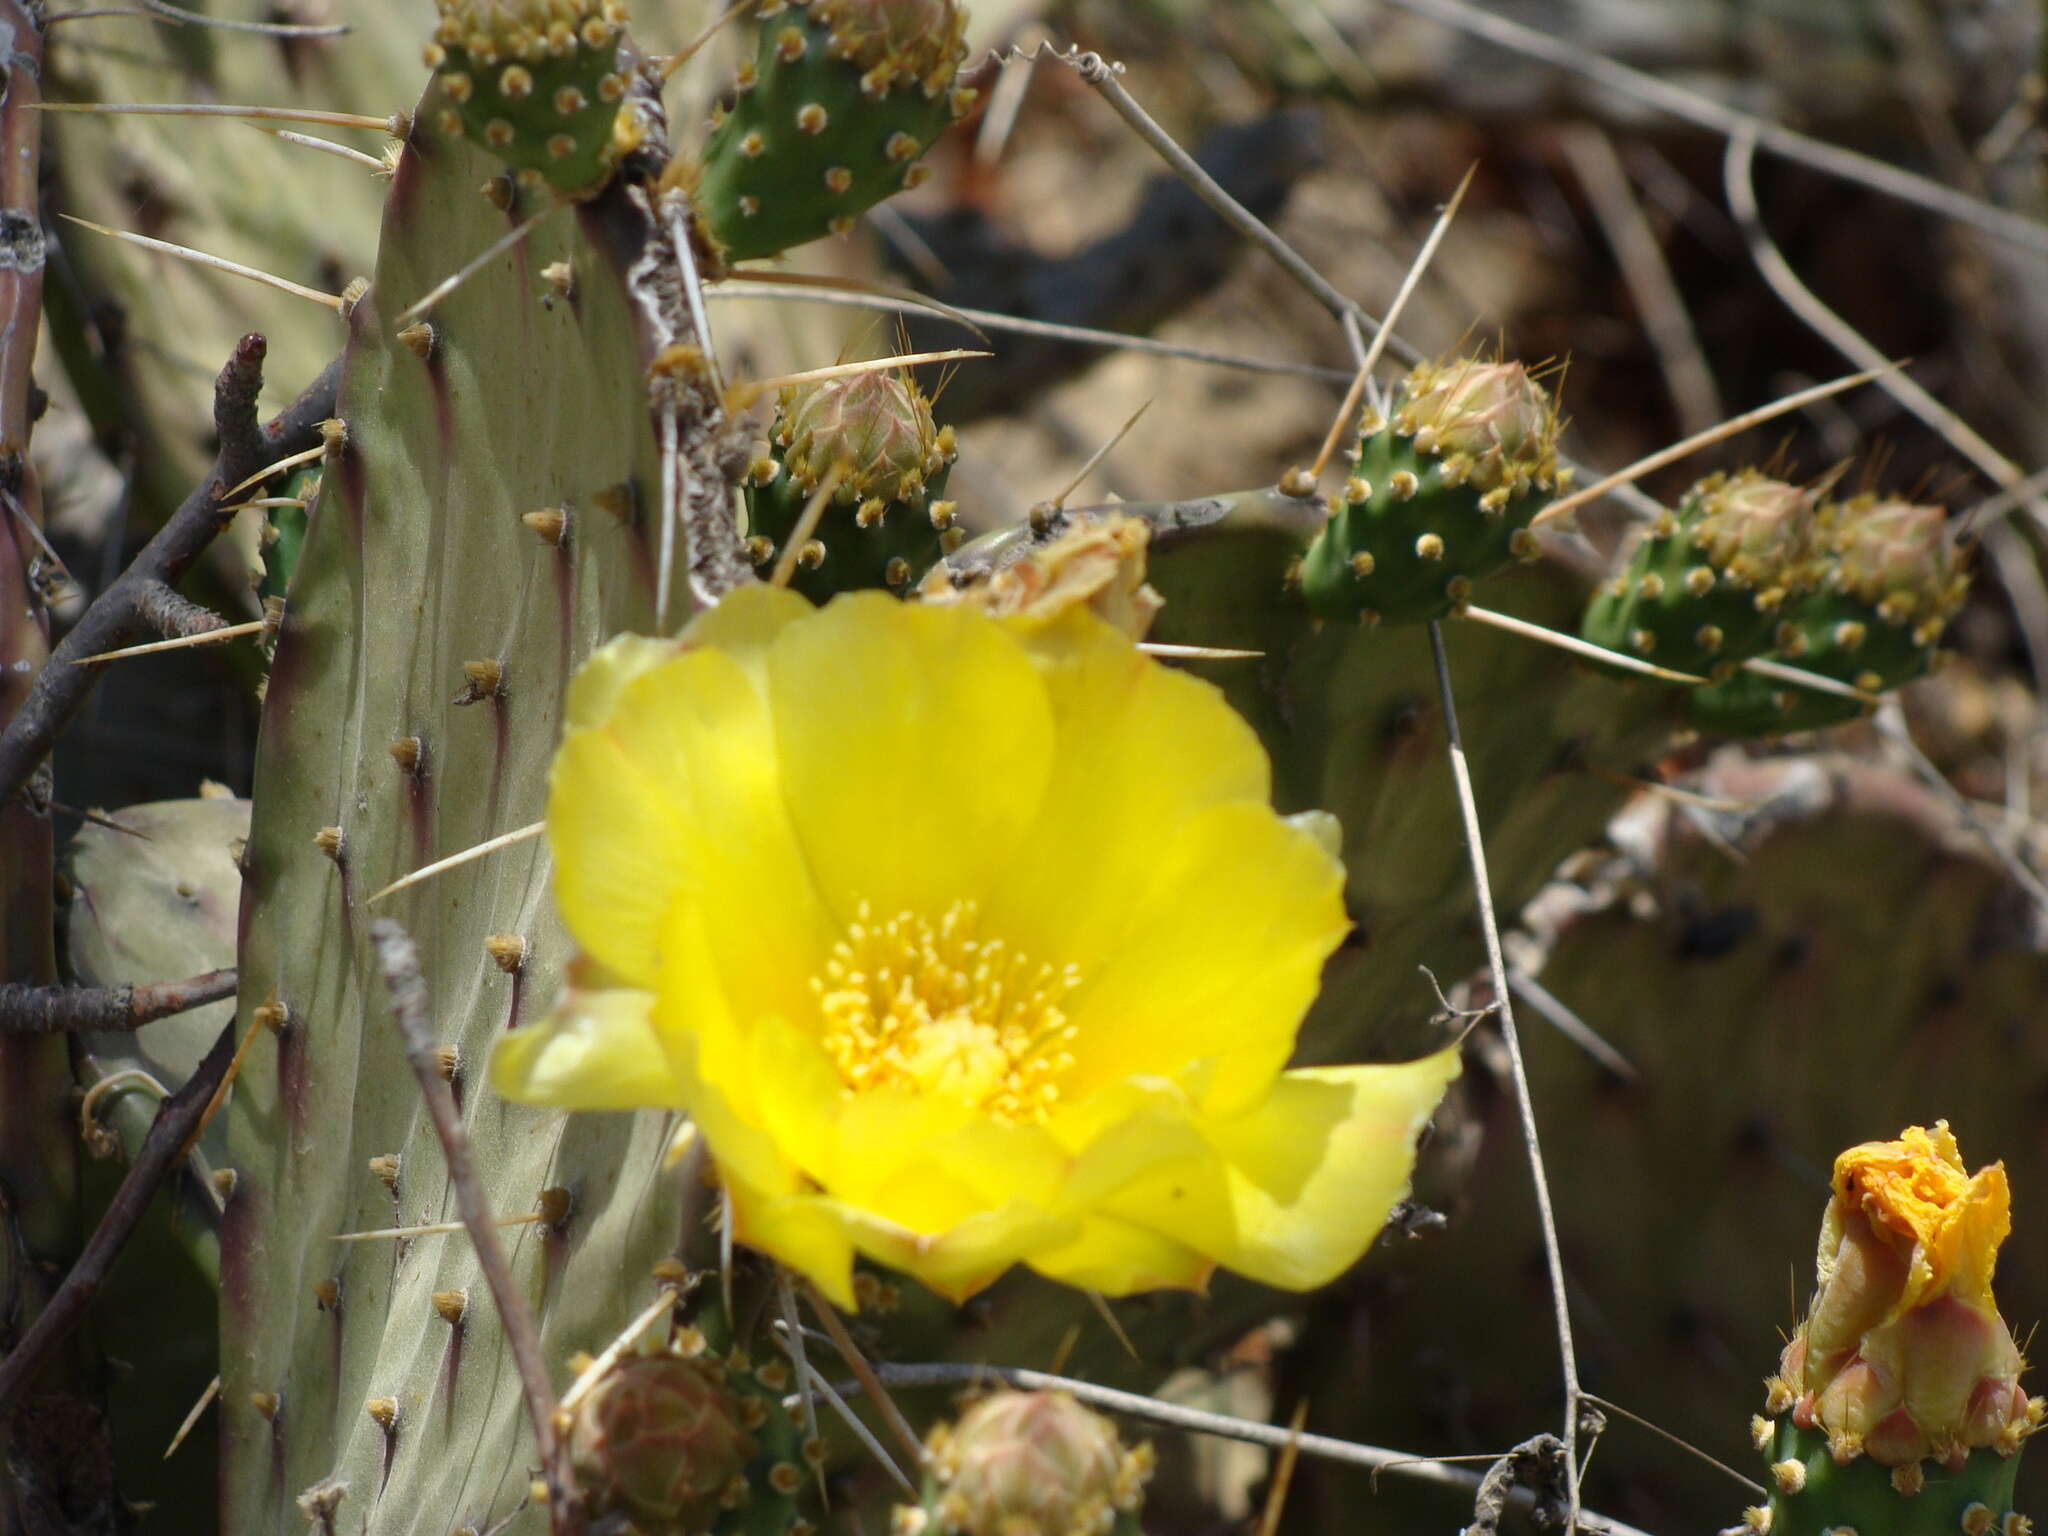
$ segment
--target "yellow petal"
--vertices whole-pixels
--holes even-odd
[[[631,990],[584,990],[571,987],[544,1017],[499,1040],[492,1053],[490,1072],[494,1089],[504,1099],[575,1109],[624,1109],[682,1103],[682,1093],[652,1024],[653,993]]]
[[[784,794],[819,891],[844,925],[865,900],[882,919],[909,910],[937,920],[955,902],[983,897],[1011,859],[1040,802],[1052,755],[1053,731],[1044,688],[1023,646],[1001,627],[970,611],[904,604],[877,592],[840,597],[814,618],[782,630],[768,655],[768,669]]]
[[[857,1248],[878,1261],[915,1277],[929,1288],[956,1303],[973,1296],[1026,1256],[1063,1245],[1072,1238],[1078,1223],[1072,1215],[1048,1212],[1018,1200],[1000,1206],[976,1211],[938,1234],[921,1234],[860,1208],[837,1203],[835,1210]]]
[[[603,725],[571,734],[557,756],[549,808],[549,831],[557,862],[556,895],[564,919],[585,949],[635,984],[652,986],[676,921],[703,921],[732,1004],[744,1013],[810,1006],[805,984],[829,943],[830,928],[815,898],[784,807],[767,706],[742,664],[721,650],[697,648],[618,683]]]
[[[810,1194],[768,1195],[737,1178],[727,1169],[723,1180],[731,1202],[735,1240],[763,1252],[811,1279],[834,1304],[848,1311],[857,1309],[852,1283],[852,1265],[855,1249],[846,1224],[830,1202]]]
[[[565,731],[572,732],[602,725],[613,712],[619,692],[639,676],[674,659],[683,648],[679,640],[622,634],[606,642],[578,669],[567,690]]]
[[[1110,1296],[1123,1296],[1156,1289],[1203,1290],[1215,1266],[1210,1259],[1183,1244],[1120,1218],[1095,1214],[1084,1219],[1080,1233],[1072,1242],[1028,1257],[1029,1267],[1050,1278]]]
[[[1233,1120],[1199,1124],[1211,1154],[1163,1165],[1138,1178],[1104,1207],[1107,1211],[1179,1241],[1230,1269],[1268,1284],[1301,1291],[1325,1284],[1362,1256],[1409,1185],[1418,1137],[1459,1068],[1455,1048],[1405,1065],[1307,1069],[1284,1073],[1265,1102]]]
[[[1153,858],[1188,817],[1212,805],[1242,800],[1264,806],[1270,793],[1267,758],[1253,731],[1208,682],[1165,668],[1135,649],[1126,638],[1086,613],[1075,612],[1031,639],[1030,650],[1043,666],[1059,747],[1041,807],[1024,841],[1030,856],[1016,860],[986,907],[986,927],[1034,957],[1087,970],[1120,942],[1135,917],[1134,905]]]
[[[1195,1063],[1207,1061],[1211,1111],[1223,1115],[1259,1099],[1291,1053],[1299,1023],[1318,988],[1322,965],[1349,927],[1341,896],[1343,869],[1311,836],[1282,822],[1263,806],[1237,803],[1201,811],[1149,859],[1152,883],[1135,905],[1130,929],[1112,956],[1085,979],[1068,1006],[1076,1065],[1065,1091],[1082,1100],[1119,1079],[1150,1075],[1181,1077]]]
[[[784,627],[817,611],[806,598],[788,589],[756,582],[734,590],[712,608],[695,615],[680,637],[686,645],[713,647],[726,652],[745,667],[765,696],[765,665],[768,649]]]

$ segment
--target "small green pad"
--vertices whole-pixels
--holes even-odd
[[[858,215],[922,177],[917,162],[944,128],[967,109],[973,93],[954,89],[953,81],[964,52],[965,15],[952,0],[797,0],[762,6],[757,62],[742,69],[728,102],[716,109],[698,172],[696,200],[704,230],[726,262],[766,257],[849,228]]]
[[[1663,666],[1720,680],[1731,676],[1741,661],[1762,653],[1792,633],[1784,621],[1785,604],[1815,587],[1813,493],[1749,468],[1732,475],[1716,474],[1696,483],[1673,512],[1666,511],[1645,531],[1624,571],[1597,592],[1582,625],[1583,638],[1604,648],[1645,657]]]
[[[813,534],[806,538],[789,585],[820,604],[839,592],[869,588],[903,592],[960,541],[951,503],[938,499],[956,457],[952,428],[936,428],[928,400],[908,374],[869,373],[784,389],[771,433],[770,452],[751,466],[745,487],[751,550],[760,566],[773,566],[794,534],[809,501],[836,466],[843,474]]]
[[[1537,553],[1531,522],[1564,482],[1555,457],[1559,422],[1548,393],[1518,364],[1455,359],[1418,366],[1402,384],[1390,419],[1367,414],[1355,469],[1325,526],[1304,557],[1300,574],[1303,595],[1316,616],[1398,624],[1425,622],[1454,614],[1468,601],[1473,584]]]
[[[1876,693],[1898,687],[1928,671],[1939,636],[1966,596],[1969,577],[1947,533],[1943,508],[1865,496],[1822,507],[1819,517],[1825,574],[1819,588],[1789,605],[1785,616],[1792,628],[1776,656],[1796,666]],[[1693,691],[1688,700],[1689,716],[1702,729],[1728,735],[1757,735],[1816,729],[1858,717],[1865,708],[1854,699],[1786,685],[1751,673],[1740,673],[1727,681]]]
[[[438,0],[441,20],[424,58],[436,72],[444,105],[438,110],[437,125],[450,136],[463,135],[505,161],[528,185],[543,182],[574,198],[593,194],[606,183],[619,151],[613,130],[628,81],[617,65],[624,9],[611,0]]]
[[[1983,1448],[1972,1451],[1959,1472],[1931,1463],[1921,1463],[1921,1487],[1909,1496],[1898,1491],[1892,1470],[1861,1454],[1844,1466],[1832,1460],[1823,1430],[1798,1428],[1789,1414],[1774,1421],[1765,1454],[1772,1493],[1769,1509],[1768,1536],[1819,1536],[1851,1530],[1862,1536],[1957,1536],[1961,1533],[2001,1536],[2029,1529],[2011,1518],[2019,1458]],[[1799,1483],[1798,1491],[1784,1491],[1791,1482]],[[1785,1463],[1796,1463],[1802,1471],[1794,1472]]]

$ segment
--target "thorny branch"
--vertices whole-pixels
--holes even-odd
[[[532,1312],[511,1273],[451,1089],[439,1072],[427,993],[415,943],[399,922],[380,918],[371,924],[370,934],[408,1060],[413,1069],[444,1156],[459,1211],[500,1318],[520,1380],[548,1490],[550,1530],[559,1536],[582,1531],[584,1524],[581,1500],[556,1423],[557,1402]]]
[[[224,1028],[189,1080],[163,1103],[99,1225],[46,1306],[0,1363],[0,1419],[51,1354],[83,1319],[105,1277],[127,1243],[159,1186],[181,1160],[185,1142],[202,1118],[234,1055],[235,1033],[232,1025]]]
[[[1476,1492],[1483,1482],[1480,1473],[1451,1462],[1317,1434],[1174,1403],[1081,1380],[1032,1370],[975,1363],[878,1363],[873,1370],[885,1385],[906,1389],[944,1385],[975,1386],[999,1382],[1021,1390],[1060,1390],[1091,1406],[1141,1422],[1283,1450],[1293,1442],[1301,1455],[1412,1479],[1468,1494]],[[1581,1509],[1580,1530],[1588,1536],[1646,1536],[1642,1531],[1606,1516]],[[1534,1502],[1528,1489],[1520,1489],[1509,1496],[1517,1506]],[[861,1389],[858,1382],[840,1382],[835,1389],[848,1396]]]
[[[58,733],[83,703],[101,670],[70,663],[128,643],[144,631],[143,603],[160,586],[173,585],[233,518],[222,511],[227,490],[277,457],[318,443],[320,425],[334,413],[340,365],[338,359],[267,426],[258,427],[255,408],[266,345],[260,333],[244,335],[216,382],[214,417],[221,447],[209,474],[142,550],[128,570],[92,603],[40,672],[19,710],[0,735],[0,805],[12,800],[47,755]]]
[[[133,1031],[155,1021],[234,996],[237,988],[237,970],[226,967],[177,981],[102,987],[39,986],[20,983],[0,983],[0,1034],[51,1034],[72,1031]]]
[[[1566,1531],[1574,1530],[1580,1511],[1579,1467],[1577,1453],[1581,1393],[1562,1255],[1534,1107],[1513,1014],[1510,986],[1488,874],[1477,807],[1464,748],[1440,623],[1431,621],[1429,633],[1446,734],[1446,747],[1460,810],[1502,1039],[1508,1056],[1542,1234],[1552,1297],[1565,1398],[1561,1443],[1567,1511]]]

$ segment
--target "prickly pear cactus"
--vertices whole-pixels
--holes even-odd
[[[1814,589],[1815,493],[1752,469],[1709,476],[1687,492],[1675,512],[1666,512],[1643,533],[1625,570],[1604,586],[1586,612],[1583,637],[1608,649],[1638,655],[1690,674],[1725,681],[1740,662],[1794,638],[1794,627],[1783,613],[1787,602]]]
[[[625,8],[612,0],[437,0],[440,19],[424,60],[435,73],[446,105],[435,109],[435,122],[445,134],[464,136],[510,165],[523,182],[547,185],[570,197],[590,196],[603,185],[624,144],[615,132],[628,88],[620,57]]]
[[[1531,913],[1549,952],[1539,979],[1632,1065],[1625,1078],[1524,1017],[1528,1064],[1552,1168],[1599,1171],[1554,1185],[1560,1234],[1575,1289],[1580,1368],[1603,1395],[1628,1408],[1655,1402],[1658,1425],[1755,1476],[1747,1425],[1780,1342],[1797,1322],[1811,1277],[1791,1281],[1787,1267],[1813,1251],[1814,1220],[1838,1149],[1952,1111],[1974,1158],[2007,1160],[2018,1202],[2040,1190],[2033,1089],[2048,1079],[2048,1042],[2035,1027],[2048,964],[2027,937],[2028,901],[1981,846],[1957,836],[1950,809],[1912,781],[1867,764],[1835,758],[1720,761],[1684,785],[1728,808],[1709,813],[1648,796],[1615,826],[1620,855],[1546,891]],[[1387,1376],[1429,1383],[1428,1391],[1357,1399],[1339,1418],[1361,1440],[1480,1450],[1555,1401],[1555,1364],[1499,1306],[1503,1278],[1533,1302],[1541,1254],[1510,1104],[1494,1096],[1475,1104],[1487,1127],[1484,1151],[1457,1199],[1418,1192],[1452,1216],[1449,1231],[1416,1248],[1374,1299],[1369,1342],[1318,1361],[1299,1389],[1341,1397],[1337,1384]],[[1738,1503],[1722,1473],[1632,1437],[1622,1458],[1618,1425],[1589,1478],[1587,1500],[1648,1530],[1675,1529]],[[2048,1226],[2021,1217],[2000,1263],[2018,1284],[2048,1268]],[[2048,1490],[2032,1462],[2021,1468],[2018,1509],[2038,1511]],[[1323,1493],[1298,1488],[1294,1505],[1309,1519]],[[1856,871],[1857,900],[1841,899],[1842,870]],[[1463,1341],[1453,1360],[1437,1347],[1455,1331]],[[1864,1534],[1898,1528],[1837,1518]]]
[[[1773,655],[1806,669],[1874,693],[1895,688],[1927,672],[1940,635],[1962,604],[1970,581],[1964,560],[1948,534],[1943,508],[1864,494],[1820,508],[1818,541],[1823,574],[1817,587],[1792,599],[1784,614],[1793,631]],[[1689,717],[1703,729],[1738,736],[1812,729],[1854,718],[1863,711],[1858,701],[1809,689],[1793,689],[1760,675],[1744,673],[1687,695]]]
[[[339,412],[268,683],[242,906],[241,1025],[258,1030],[233,1102],[228,1149],[237,1180],[223,1217],[221,1305],[224,1524],[236,1531],[301,1527],[300,1495],[351,1531],[539,1530],[545,1517],[527,1502],[533,1442],[489,1294],[461,1233],[342,1243],[338,1235],[453,1218],[446,1171],[401,1050],[367,938],[371,916],[394,915],[419,939],[442,1052],[496,1214],[517,1220],[505,1242],[559,1372],[575,1351],[599,1351],[652,1293],[651,1268],[678,1245],[682,1198],[662,1159],[671,1128],[659,1116],[562,1118],[503,1103],[480,1085],[492,1040],[556,994],[567,946],[547,895],[544,845],[528,840],[371,906],[372,895],[401,874],[539,820],[569,675],[600,639],[623,627],[652,628],[661,472],[645,381],[664,300],[637,287],[662,254],[642,204],[617,188],[555,219],[414,323],[396,315],[507,226],[477,189],[497,168],[483,150],[422,130],[409,141],[392,180],[374,286],[352,312]],[[574,275],[574,303],[560,303],[543,272],[563,262]]]
[[[1329,810],[1341,825],[1354,938],[1332,959],[1302,1042],[1313,1060],[1345,1060],[1382,1051],[1396,1058],[1423,1038],[1415,1030],[1437,1005],[1415,967],[1425,963],[1441,977],[1463,975],[1482,959],[1452,781],[1444,760],[1444,725],[1427,633],[1418,626],[1316,625],[1285,573],[1310,538],[1327,537],[1316,509],[1270,492],[1162,508],[1149,575],[1165,602],[1152,633],[1158,641],[1254,649],[1257,659],[1192,663],[1256,726],[1274,761],[1276,801],[1284,811]],[[1593,841],[1637,774],[1668,738],[1670,727],[1660,690],[1622,687],[1544,647],[1469,622],[1444,628],[1497,900],[1505,911],[1531,896],[1565,856]],[[1502,610],[1554,628],[1575,622],[1588,582],[1558,562],[1503,574],[1489,597]]]
[[[950,0],[775,0],[757,8],[761,23],[756,62],[743,68],[727,102],[716,108],[701,159],[680,159],[672,174],[692,184],[702,225],[713,247],[730,263],[763,257],[851,228],[856,216],[922,177],[918,161],[943,129],[968,109],[973,94],[953,84],[964,51],[965,12]]]
[[[770,435],[770,452],[751,465],[746,488],[751,555],[762,568],[779,563],[812,497],[831,476],[836,480],[823,516],[797,553],[791,586],[819,603],[837,592],[877,587],[903,592],[964,537],[955,527],[955,504],[940,498],[956,454],[952,429],[935,427],[929,402],[909,374],[861,374],[783,390]]]
[[[1367,412],[1355,465],[1326,526],[1303,557],[1299,582],[1310,610],[1320,617],[1402,625],[1448,616],[1471,599],[1474,583],[1538,552],[1529,524],[1568,478],[1557,462],[1558,415],[1547,391],[1519,364],[1461,357],[1420,365],[1402,382],[1389,415]]]
[[[269,343],[264,414],[281,407],[336,354],[343,336],[331,310],[259,289],[246,280],[127,245],[67,223],[51,224],[67,281],[49,284],[49,337],[95,428],[107,439],[132,443],[140,509],[147,519],[168,513],[204,472],[214,453],[209,399],[196,382],[212,377],[241,334],[260,328]],[[50,201],[66,213],[206,251],[335,295],[372,266],[385,183],[370,167],[285,141],[243,123],[210,118],[52,113],[46,125]],[[144,24],[125,29],[117,47],[78,28],[52,27],[46,73],[51,101],[116,103],[249,103],[381,115],[401,110],[413,94],[421,20],[412,0],[350,0],[346,35],[254,40],[190,26]],[[389,139],[364,129],[272,124],[378,157]]]
[[[213,1418],[206,1415],[172,1457],[165,1452],[217,1369],[218,1169],[226,1138],[219,1123],[207,1131],[185,1178],[149,1211],[122,1264],[113,1270],[95,1298],[94,1332],[109,1356],[139,1364],[109,1376],[108,1419],[116,1479],[127,1499],[166,1508],[201,1510],[211,1507],[218,1445]],[[235,963],[240,876],[236,861],[249,826],[250,802],[222,793],[203,798],[130,806],[80,829],[68,845],[63,879],[65,948],[70,971],[83,985],[112,986],[161,981]],[[228,1000],[162,1019],[141,1030],[77,1036],[73,1063],[90,1100],[84,1185],[89,1209],[103,1208],[146,1135],[158,1102],[149,1078],[173,1090],[188,1077],[233,1013]]]

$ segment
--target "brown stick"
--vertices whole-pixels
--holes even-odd
[[[136,610],[144,622],[167,638],[178,638],[213,632],[226,626],[227,621],[207,608],[184,597],[166,583],[156,580],[146,580],[139,585],[136,595]]]
[[[370,935],[408,1060],[414,1072],[443,1151],[458,1208],[496,1306],[518,1372],[548,1490],[550,1529],[557,1536],[584,1530],[582,1501],[556,1423],[557,1403],[532,1313],[510,1270],[470,1150],[460,1113],[448,1084],[441,1075],[431,1021],[429,999],[419,965],[417,946],[401,924],[391,919],[378,919],[370,925]]]
[[[158,1020],[236,995],[237,971],[227,967],[178,981],[102,987],[71,987],[0,983],[0,1034],[52,1034],[70,1031],[133,1031]]]
[[[101,1284],[133,1233],[156,1190],[178,1162],[187,1133],[195,1125],[225,1073],[234,1048],[234,1029],[225,1028],[190,1079],[162,1104],[127,1173],[91,1238],[49,1301],[10,1353],[0,1360],[0,1417],[4,1417],[14,1400],[52,1353],[83,1319]]]
[[[267,426],[258,428],[254,401],[261,386],[265,341],[259,333],[244,336],[217,380],[214,415],[221,446],[212,471],[137,557],[129,569],[92,604],[36,678],[18,712],[0,735],[0,805],[13,799],[48,752],[61,728],[83,703],[101,669],[71,665],[73,661],[119,647],[143,633],[142,598],[156,584],[173,585],[233,518],[221,510],[227,489],[280,456],[318,443],[320,425],[334,413],[340,365],[338,360]]]

